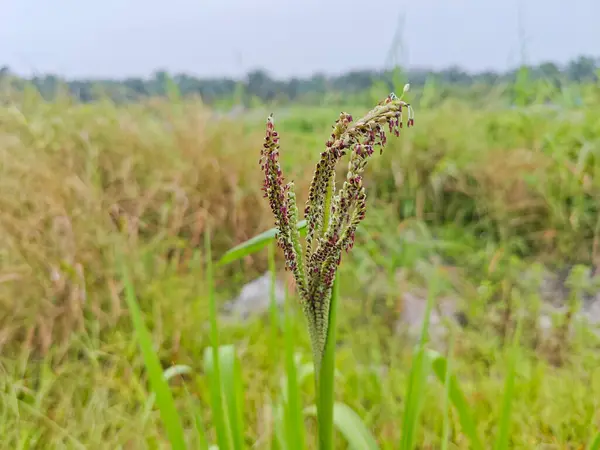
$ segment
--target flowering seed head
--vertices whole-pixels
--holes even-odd
[[[298,213],[293,183],[284,184],[284,180],[279,162],[279,134],[275,131],[272,113],[267,119],[265,139],[261,152],[260,165],[264,175],[263,186],[264,196],[268,199],[275,218],[278,246],[283,249],[287,269],[293,273],[309,328],[313,348],[318,364],[324,349],[328,332],[330,295],[337,269],[342,259],[342,252],[350,252],[355,242],[356,230],[366,213],[366,192],[363,181],[363,172],[377,145],[382,153],[387,141],[386,129],[398,137],[403,124],[403,109],[406,109],[406,127],[414,126],[414,113],[410,105],[392,93],[361,119],[354,122],[352,116],[344,112],[340,113],[315,169],[304,211],[307,227],[306,249],[304,256],[297,226]],[[340,189],[336,193],[335,178],[336,163],[348,152],[350,153],[346,178]],[[403,94],[409,90],[409,84],[404,87]]]

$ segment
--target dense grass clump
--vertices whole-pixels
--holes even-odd
[[[121,315],[122,305],[116,288],[112,248],[117,242],[127,247],[149,278],[162,263],[185,264],[199,245],[207,224],[213,223],[220,231],[215,237],[215,245],[222,249],[247,238],[268,224],[260,192],[252,187],[260,183],[260,174],[248,169],[256,162],[252,137],[233,124],[212,121],[209,111],[197,105],[142,105],[119,109],[108,103],[88,106],[37,102],[1,109],[0,131],[2,138],[2,202],[0,222],[2,226],[4,281],[0,287],[0,327],[3,331],[2,345],[17,341],[46,351],[52,342],[67,342],[72,331],[82,328],[85,314],[91,314],[101,327],[113,327]]]
[[[212,267],[207,248],[217,261],[227,250],[273,226],[271,212],[261,193],[262,175],[256,164],[264,133],[262,116],[253,114],[233,120],[219,119],[203,105],[189,101],[156,102],[118,107],[107,102],[79,106],[63,98],[50,103],[28,96],[0,111],[0,226],[2,230],[0,269],[0,448],[169,448],[169,442],[185,442],[189,448],[207,448],[213,441],[223,448],[302,448],[311,446],[317,434],[312,406],[316,400],[310,344],[298,303],[290,289],[283,317],[273,308],[269,317],[217,324],[218,305],[249,279],[269,267],[280,277],[283,261],[280,254],[261,251]],[[362,441],[356,448],[576,448],[599,448],[591,442],[600,427],[600,360],[597,336],[575,320],[585,291],[593,292],[594,282],[572,275],[565,308],[554,314],[550,330],[539,326],[541,273],[575,265],[594,267],[598,259],[600,115],[598,88],[588,88],[581,107],[504,109],[479,107],[451,98],[435,109],[419,108],[418,126],[390,141],[384,157],[373,159],[363,176],[369,195],[369,213],[356,231],[356,245],[339,273],[335,411],[338,447]],[[315,163],[339,111],[296,109],[282,113],[276,125],[285,137],[285,156],[280,163],[302,203],[308,196]],[[423,327],[416,342],[396,331],[396,320],[403,318],[403,295],[422,291],[432,312],[440,298],[454,297],[465,319],[463,328],[453,323],[439,346]],[[163,407],[172,401],[170,415]],[[128,316],[133,310],[136,328]]]

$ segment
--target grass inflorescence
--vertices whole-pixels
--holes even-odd
[[[357,227],[366,215],[366,191],[362,181],[362,176],[369,158],[378,146],[382,152],[387,139],[384,127],[388,125],[389,131],[399,136],[402,125],[402,110],[406,110],[408,127],[414,124],[411,106],[392,94],[364,117],[354,123],[351,115],[341,112],[314,172],[304,213],[307,225],[306,248],[304,253],[298,228],[298,211],[293,181],[284,185],[279,158],[279,134],[274,128],[273,115],[268,118],[264,147],[261,153],[261,167],[265,174],[263,189],[276,220],[277,242],[284,252],[286,267],[293,272],[297,289],[308,323],[317,366],[324,352],[328,333],[330,298],[337,268],[341,261],[343,251],[349,251],[353,246]],[[350,159],[345,179],[340,191],[336,192],[336,163],[350,151]]]

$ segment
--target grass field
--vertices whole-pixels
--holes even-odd
[[[199,103],[157,101],[121,107],[105,102],[78,106],[65,99],[47,103],[30,94],[14,105],[0,107],[0,229],[0,449],[139,449],[170,448],[148,384],[148,374],[129,319],[117,259],[120,254],[130,268],[133,285],[163,368],[181,364],[192,370],[169,380],[190,448],[202,448],[202,428],[210,442],[216,442],[204,350],[210,346],[208,290],[202,260],[204,233],[211,228],[213,257],[274,225],[262,192],[258,160],[264,132],[263,118],[218,119]],[[399,448],[414,341],[395,332],[394,325],[402,313],[402,294],[428,288],[434,269],[441,273],[438,295],[456,298],[469,326],[455,327],[440,351],[446,351],[472,411],[485,448],[491,448],[502,428],[507,372],[515,362],[507,449],[585,449],[600,428],[600,349],[597,335],[573,320],[585,282],[574,279],[565,314],[557,314],[550,330],[539,327],[540,279],[524,280],[523,273],[575,265],[595,267],[599,262],[600,148],[600,86],[589,86],[581,107],[504,109],[477,107],[452,98],[433,108],[417,104],[417,127],[390,142],[383,156],[375,156],[366,174],[368,214],[340,276],[336,397],[356,411],[383,449]],[[244,437],[247,448],[271,449],[276,428],[274,403],[282,395],[280,385],[286,369],[281,343],[288,330],[301,363],[309,363],[312,354],[303,316],[291,298],[292,319],[284,328],[268,314],[237,325],[229,321],[220,325],[220,344],[233,344],[242,366]],[[339,110],[325,108],[291,108],[276,124],[282,135],[282,165],[304,203],[316,161]],[[424,388],[415,449],[471,448],[455,409],[445,401],[447,386],[429,378]],[[214,271],[217,304],[232,298],[242,285],[267,269],[267,250]],[[314,403],[314,384],[301,378],[300,397],[303,406]],[[306,417],[307,448],[314,448],[315,423]],[[510,345],[519,317],[523,324],[517,353]],[[358,116],[368,108],[348,106],[347,111]]]

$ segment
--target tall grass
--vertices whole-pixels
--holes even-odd
[[[117,107],[111,104],[77,105],[61,100],[51,104],[32,97],[19,107],[0,108],[2,267],[0,287],[0,448],[167,448],[183,441],[186,449],[219,446],[234,448],[313,448],[318,441],[318,403],[310,345],[293,291],[288,293],[283,317],[272,307],[268,320],[256,319],[241,324],[221,323],[218,308],[239,283],[268,268],[273,275],[282,267],[281,254],[261,251],[274,242],[275,229],[230,253],[224,251],[266,229],[273,220],[260,196],[255,151],[260,137],[251,118],[239,123],[215,122],[204,108],[186,101]],[[384,157],[374,159],[365,179],[371,194],[368,214],[351,257],[340,272],[334,403],[329,402],[336,447],[396,449],[402,444],[408,448],[598,448],[599,375],[596,337],[583,331],[545,348],[532,306],[540,301],[536,285],[525,286],[518,276],[537,264],[590,263],[597,258],[598,86],[579,86],[585,108],[503,110],[490,103],[484,109],[452,98],[419,115],[419,126],[396,143],[392,140]],[[426,285],[433,307],[437,296],[453,293],[465,301],[469,325],[456,331],[450,352],[422,339],[418,347],[391,331],[402,292]],[[307,195],[316,147],[328,133],[330,111],[299,109],[279,121],[290,150],[283,168],[296,180],[299,198]],[[214,231],[209,247],[217,257],[211,275],[202,241],[208,228]],[[558,368],[546,361],[558,347],[562,356]],[[441,263],[439,279],[432,281],[428,268]],[[115,245],[124,253],[124,271],[115,259]],[[525,320],[517,340],[515,321],[522,311]],[[213,329],[217,329],[218,353],[213,353]],[[394,287],[380,295],[376,290],[388,283]],[[565,320],[558,313],[554,319],[560,328]],[[427,95],[437,97],[434,85]],[[504,344],[497,331],[506,332]]]
[[[476,450],[492,446],[497,450],[511,449],[510,436],[511,405],[514,400],[514,387],[519,348],[520,322],[517,326],[510,352],[503,401],[501,405],[497,435],[495,441],[484,446],[478,434],[476,420],[455,377],[451,374],[449,360],[437,353],[426,348],[429,319],[438,288],[438,282],[435,277],[431,282],[425,316],[418,345],[415,350],[406,389],[406,403],[400,428],[401,434],[399,448],[409,450],[417,448],[417,432],[428,376],[431,370],[444,387],[444,401],[449,400],[456,409],[464,432],[470,440],[470,447]],[[239,369],[233,346],[219,346],[217,320],[214,307],[214,296],[210,294],[212,349],[206,352],[208,372],[211,382],[211,393],[214,424],[219,449],[237,449],[248,448],[242,434],[241,419],[244,406]],[[379,449],[376,439],[353,410],[343,403],[334,403],[335,342],[335,327],[331,327],[328,344],[332,346],[326,349],[318,376],[318,405],[306,408],[304,414],[316,415],[319,422],[318,449],[333,449],[333,426],[337,427],[352,449]],[[127,289],[128,304],[132,312],[133,323],[150,377],[152,390],[157,395],[157,403],[172,448],[185,448],[180,418],[153,350],[149,332],[142,320],[126,270],[122,269]],[[304,448],[304,423],[300,406],[300,394],[297,379],[297,368],[294,359],[294,338],[291,332],[290,316],[286,311],[284,325],[284,344],[286,377],[287,383],[284,390],[283,420],[277,436],[281,448],[290,449]],[[210,245],[207,241],[206,249],[207,263],[207,284],[212,285],[212,268]],[[335,325],[335,314],[339,293],[335,283],[332,295],[331,323]],[[245,254],[236,249],[240,258],[258,249],[257,240],[253,240]],[[598,448],[599,439],[595,434],[588,445],[590,449]],[[447,448],[450,436],[445,431],[442,445]],[[263,246],[267,243],[267,237],[259,239]],[[226,367],[225,373],[221,374],[220,367]]]
[[[434,352],[427,350],[429,319],[439,290],[438,271],[436,267],[433,278],[429,279],[429,293],[420,335],[407,380],[398,447],[403,450],[414,450],[418,444],[418,427],[430,373],[436,374],[444,389],[444,404],[450,401],[457,410],[465,433],[470,441],[471,448],[484,449],[474,416],[456,379],[451,373],[449,360]],[[313,316],[307,315],[313,345],[316,405],[306,408],[305,413],[316,415],[318,426],[317,447],[321,450],[334,449],[334,425],[338,428],[347,440],[350,447],[357,449],[379,449],[377,441],[351,408],[341,403],[335,403],[335,374],[336,320],[340,293],[337,276],[330,291],[325,344],[322,350],[312,334],[319,325],[311,322]],[[210,325],[212,349],[206,352],[206,371],[211,380],[212,413],[219,449],[241,449],[246,447],[241,425],[243,399],[239,369],[233,347],[219,345],[216,306],[213,291],[213,267],[210,244],[207,232],[205,249],[207,282],[209,292]],[[289,331],[290,325],[286,306],[284,326],[285,362],[287,384],[284,388],[284,406],[278,411],[284,417],[274,442],[282,448],[302,448],[304,444],[304,423],[301,419],[296,367],[294,359],[294,339]],[[271,193],[273,179],[266,168],[267,178],[265,188],[279,225],[279,230],[269,230],[230,250],[220,260],[221,265],[246,257],[259,250],[277,237],[281,247],[301,258],[298,245],[293,233],[298,233],[298,229],[309,228],[309,239],[313,231],[312,218],[296,227],[296,221],[289,219],[292,231],[284,228],[285,219],[278,216],[279,212],[296,206],[282,203],[283,199]],[[520,343],[521,320],[519,319],[510,352],[503,399],[499,413],[499,421],[495,441],[486,443],[498,450],[511,448],[510,427],[514,388]],[[173,448],[183,448],[180,421],[170,396],[165,395],[165,383],[157,369],[157,359],[146,356],[145,360],[149,371],[154,371],[154,382],[152,386],[158,397],[163,421]],[[139,313],[129,286],[128,291],[128,303],[134,312],[134,323],[144,355],[150,355],[148,332],[139,318]],[[328,215],[332,194],[324,194],[325,212],[323,222],[333,227],[337,218]],[[447,449],[449,442],[447,410],[444,415],[443,447]],[[273,329],[276,330],[277,314],[272,296],[269,309]],[[304,273],[295,264],[291,266],[298,284],[304,283]],[[272,243],[269,247],[269,267],[274,275],[275,267]],[[226,371],[221,372],[221,357],[226,357]],[[272,128],[269,121],[266,148]],[[293,259],[291,253],[286,253],[287,262]],[[276,331],[271,336],[271,345],[276,338]],[[275,285],[271,282],[271,297]],[[320,175],[317,168],[315,179]],[[590,446],[597,445],[592,439]]]

